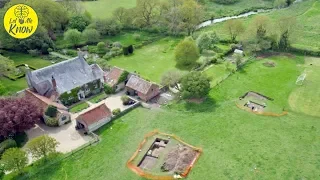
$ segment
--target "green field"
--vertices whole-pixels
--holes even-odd
[[[4,52],[3,56],[7,57],[14,61],[15,65],[26,64],[36,68],[41,68],[46,66],[51,65],[51,62],[47,60],[42,59],[39,57],[32,57],[31,55],[27,54],[11,52]],[[7,90],[7,94],[11,94],[24,89],[28,87],[27,82],[25,78],[22,78],[15,81],[13,81],[4,77],[0,77],[0,82],[5,86]]]
[[[83,1],[82,4],[87,11],[95,18],[101,19],[111,17],[114,10],[118,8],[118,7],[131,8],[135,7],[136,3],[136,0],[99,0],[95,1]]]
[[[229,5],[218,4],[214,2],[211,0],[205,0],[205,6],[204,4],[205,9],[205,13],[206,19],[210,19],[212,15],[216,18],[219,17],[229,16],[236,15],[241,13],[245,10],[250,9],[258,9],[271,8],[274,6],[273,5],[272,1],[260,0],[241,0],[237,3]]]
[[[292,46],[295,47],[305,49],[319,50],[320,44],[320,25],[319,21],[320,15],[320,2],[313,0],[307,0],[302,2],[294,4],[288,8],[284,9],[276,10],[262,14],[271,18],[276,24],[276,20],[285,17],[292,17],[292,16],[296,17],[296,26],[294,30],[292,35],[291,42]],[[203,29],[199,32],[208,31],[213,31],[217,32],[218,36],[223,39],[228,39],[229,37],[228,32],[224,28],[224,23],[219,23],[212,26]],[[251,17],[241,19],[247,27],[252,21],[254,16],[249,16]],[[245,33],[242,37],[251,36]]]
[[[122,56],[111,59],[109,62],[112,65],[120,67],[127,70],[131,72],[135,72],[139,74],[143,77],[149,80],[156,82],[160,82],[161,77],[163,73],[171,69],[175,69],[176,63],[174,59],[174,49],[176,45],[181,39],[177,38],[167,37],[144,47],[135,51],[133,55],[129,56]]]
[[[306,69],[305,70],[307,75],[305,80],[302,86],[297,86],[297,87],[291,94],[289,100],[290,105],[292,109],[298,112],[309,114],[315,116],[320,117],[320,72],[320,58],[306,58],[305,66],[301,66]]]
[[[205,0],[203,4],[202,4],[204,8],[205,12],[205,19],[210,19],[212,15],[215,17],[220,17],[238,14],[242,13],[245,10],[249,9],[268,8],[272,8],[274,4],[270,1],[262,0],[241,0],[237,3],[229,5],[224,5],[215,3],[210,0]],[[87,11],[95,18],[101,18],[99,19],[107,18],[111,17],[114,10],[120,7],[128,8],[132,8],[136,6],[136,0],[123,0],[119,1],[115,0],[99,0],[95,1],[83,1],[82,4]],[[165,1],[167,0],[160,0]]]
[[[174,103],[167,108],[150,110],[142,108],[136,109],[100,129],[98,133],[102,139],[99,144],[85,149],[54,165],[50,165],[39,171],[39,167],[35,166],[30,168],[29,173],[34,175],[28,178],[37,180],[48,179],[106,179],[118,179],[121,174],[121,180],[135,180],[142,179],[128,169],[125,165],[143,139],[145,134],[155,129],[168,133],[176,134],[185,141],[195,146],[203,148],[203,153],[189,175],[188,179],[312,179],[318,179],[320,168],[319,153],[320,143],[318,139],[320,123],[319,118],[297,113],[290,110],[288,103],[289,96],[296,87],[295,80],[303,70],[304,57],[298,56],[294,58],[289,58],[282,55],[264,60],[249,61],[244,68],[231,76],[221,84],[212,89],[206,101],[201,104],[192,104],[184,102]],[[290,114],[278,118],[255,115],[237,108],[234,102],[240,96],[250,90],[259,92],[273,98],[278,105],[288,107]],[[265,67],[262,63],[267,60],[271,60],[277,63],[276,67],[271,68]],[[10,175],[4,179],[10,179]],[[21,176],[15,179],[23,179]],[[316,88],[311,90],[315,92]]]

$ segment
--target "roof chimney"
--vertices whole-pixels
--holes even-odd
[[[77,51],[78,57],[79,58],[84,59],[84,54],[79,47],[78,49],[77,47],[78,53]]]
[[[57,87],[56,81],[53,75],[52,77],[52,85],[54,90],[56,91]]]

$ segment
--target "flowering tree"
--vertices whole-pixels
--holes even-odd
[[[27,130],[34,126],[34,124],[38,121],[41,116],[42,112],[41,111],[36,104],[33,103],[29,100],[25,98],[16,98],[18,99],[11,98],[8,98],[4,99],[0,99],[0,136],[4,136],[6,137],[10,135],[11,134],[13,134]]]

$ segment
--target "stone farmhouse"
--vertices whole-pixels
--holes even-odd
[[[160,94],[160,90],[159,85],[156,84],[145,80],[135,75],[131,75],[126,85],[126,90],[128,95],[133,96],[138,96],[141,100],[146,102],[150,100]]]
[[[60,103],[66,106],[69,106],[86,98],[95,94],[100,93],[103,89],[103,76],[104,72],[97,64],[89,65],[86,61],[82,56],[78,56],[78,57],[55,64],[38,70],[32,71],[27,72],[26,77],[30,90],[36,93],[49,99],[54,102]]]

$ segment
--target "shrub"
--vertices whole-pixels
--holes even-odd
[[[97,45],[97,53],[100,54],[105,54],[106,52],[106,46],[104,42],[99,42]]]
[[[96,46],[88,46],[88,52],[91,53],[97,53],[98,51]]]
[[[131,99],[127,96],[125,95],[121,97],[121,98],[123,105],[128,105],[130,100]]]
[[[5,151],[6,150],[10,148],[17,147],[17,144],[15,140],[11,139],[8,139],[4,140],[4,141],[0,143],[0,155],[2,155]]]
[[[233,4],[239,1],[240,0],[215,0],[213,1],[219,4],[224,4],[228,5],[229,4]]]
[[[85,29],[83,32],[83,36],[86,40],[86,42],[90,44],[95,43],[97,43],[99,41],[100,37],[100,35],[98,31],[94,29]]]
[[[114,109],[112,112],[113,115],[116,116],[120,114],[121,112],[120,108],[116,108],[118,109]]]
[[[114,47],[121,48],[122,46],[120,42],[114,42],[112,46]]]
[[[133,34],[133,36],[134,40],[139,41],[137,40],[141,40],[141,35],[139,34],[135,34],[137,33]]]
[[[57,118],[53,117],[48,117],[48,115],[45,119],[45,123],[46,125],[51,127],[55,127],[59,126],[59,123]]]
[[[107,94],[113,94],[114,93],[114,89],[108,85],[106,84],[104,84],[104,92]]]
[[[73,50],[69,50],[69,48],[66,52],[66,55],[74,57],[77,56],[77,52]]]
[[[40,51],[36,49],[32,49],[34,50],[28,50],[28,52],[32,57],[36,57],[36,56],[40,55]]]
[[[54,51],[53,50],[52,48],[48,48],[48,51],[49,53]]]
[[[49,108],[46,109],[45,115],[51,117],[56,117],[57,113],[57,107],[51,105],[47,107]]]
[[[81,32],[80,32],[76,29],[70,29],[64,33],[64,40],[65,40],[71,44],[73,46],[79,45],[81,41],[82,36]]]

